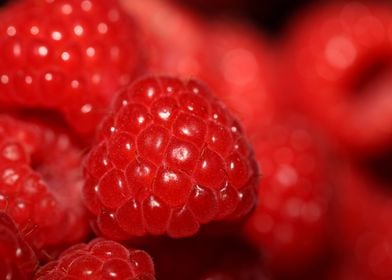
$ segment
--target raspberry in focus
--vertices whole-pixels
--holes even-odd
[[[256,187],[258,183],[258,171],[252,150],[238,122],[212,94],[200,83],[194,80],[182,81],[175,78],[161,77],[148,77],[139,80],[120,92],[112,111],[103,122],[97,142],[88,156],[85,169],[86,181],[84,188],[84,199],[88,208],[96,217],[96,226],[103,236],[118,239],[126,239],[137,236],[166,234],[172,237],[184,237],[194,235],[199,229],[200,225],[218,221],[228,222],[244,218],[256,204]]]

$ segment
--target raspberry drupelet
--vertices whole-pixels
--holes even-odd
[[[182,237],[191,236],[198,232],[200,225],[218,221],[238,221],[249,213],[256,203],[258,179],[258,168],[251,148],[239,124],[219,100],[214,97],[206,87],[194,80],[184,81],[175,78],[163,77],[146,77],[135,82],[119,94],[111,112],[102,123],[96,144],[88,156],[85,169],[86,181],[84,188],[84,199],[88,208],[96,217],[96,227],[102,235],[116,239],[128,239],[136,236],[157,235],[168,235],[172,237]]]
[[[145,252],[141,250],[128,249],[117,242],[98,238],[91,241],[87,244],[77,244],[69,248],[61,254],[58,260],[50,262],[38,270],[34,279],[38,280],[55,279],[61,280],[70,279],[86,279],[99,280],[103,279],[136,280],[154,280],[154,266],[151,257]]]

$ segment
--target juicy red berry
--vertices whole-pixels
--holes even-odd
[[[109,103],[113,94],[119,87],[127,84],[133,77],[141,65],[141,58],[135,36],[136,29],[134,25],[113,0],[70,0],[64,1],[58,0],[52,1],[40,0],[38,1],[19,1],[8,5],[2,12],[0,18],[0,42],[1,48],[0,71],[0,89],[2,93],[0,100],[13,107],[22,107],[47,108],[60,111],[74,128],[81,133],[92,133],[103,112]]]
[[[17,228],[13,220],[6,213],[1,211],[0,214],[0,279],[30,279],[38,264],[36,256],[33,250],[23,238]]]
[[[97,143],[93,148],[87,160],[85,172],[87,180],[84,189],[84,198],[87,206],[97,217],[97,227],[102,234],[109,237],[122,239],[149,234],[156,235],[167,234],[172,237],[180,237],[191,236],[198,231],[200,224],[205,224],[215,221],[228,221],[244,217],[255,205],[258,174],[252,151],[238,123],[219,101],[204,87],[198,82],[192,80],[184,82],[174,78],[151,77],[137,81],[121,92],[112,111],[103,123]]]
[[[345,1],[345,3],[331,4],[313,9],[310,14],[301,17],[300,21],[294,26],[291,43],[287,44],[291,66],[290,75],[296,84],[292,86],[298,97],[299,102],[334,136],[338,138],[344,147],[361,154],[370,153],[390,145],[392,138],[392,97],[390,93],[392,69],[392,43],[390,32],[392,25],[392,15],[390,5],[381,5],[373,3],[359,3],[359,1]]]
[[[260,203],[248,221],[246,228],[246,234],[251,241],[263,251],[268,266],[271,270],[280,275],[295,274],[303,273],[316,264],[324,255],[324,250],[328,248],[329,232],[333,218],[331,212],[331,200],[332,184],[322,144],[303,119],[297,117],[277,121],[253,140],[257,159],[262,170],[263,178],[263,186],[260,190],[259,197]]]
[[[18,120],[7,116],[0,116],[0,210],[4,211],[14,219],[20,231],[34,248],[41,248],[46,246],[77,241],[86,235],[88,226],[80,195],[83,181],[81,167],[80,150],[75,147],[68,136],[64,132],[41,123]]]
[[[78,244],[69,248],[61,254],[58,260],[50,262],[38,270],[34,279],[38,280],[51,279],[65,280],[66,279],[85,279],[98,280],[102,279],[137,280],[154,280],[154,266],[151,257],[145,252],[141,250],[129,249],[114,241],[101,239],[95,239],[87,244]]]

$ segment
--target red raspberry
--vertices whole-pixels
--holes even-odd
[[[0,210],[4,211],[14,219],[19,229],[33,247],[39,249],[46,246],[77,241],[86,235],[88,227],[80,195],[83,180],[81,166],[80,150],[73,146],[70,139],[64,132],[41,123],[18,120],[4,115],[0,117]]]
[[[5,212],[0,212],[0,279],[21,279],[19,280],[30,279],[38,264],[36,256],[31,248],[21,236],[13,220]]]
[[[151,280],[155,279],[153,262],[151,258],[146,252],[140,250],[128,249],[115,241],[100,239],[95,239],[87,244],[78,244],[71,247],[62,253],[58,260],[50,262],[38,270],[34,279],[39,280],[54,279],[58,280],[73,279],[85,279],[98,280],[102,279],[137,280]]]
[[[332,4],[312,9],[310,14],[301,17],[299,22],[295,23],[291,40],[288,44],[288,51],[292,68],[289,76],[293,77],[295,84],[291,86],[297,94],[299,101],[332,135],[337,137],[346,148],[362,154],[385,148],[390,145],[392,138],[392,97],[390,93],[392,72],[391,62],[392,54],[392,43],[390,32],[392,25],[392,14],[391,6],[372,3],[360,3],[356,1],[350,1],[343,4]]]
[[[0,17],[0,43],[2,47],[0,63],[0,87],[1,95],[0,100],[13,107],[29,107],[53,109],[62,113],[70,124],[80,133],[90,133],[94,131],[95,127],[110,101],[114,92],[121,86],[126,85],[135,75],[141,64],[141,57],[135,36],[136,28],[127,16],[122,11],[114,0],[71,0],[65,1],[57,0],[51,1],[41,0],[35,1],[27,0],[9,4],[3,11]]]
[[[258,181],[257,167],[250,147],[238,123],[217,99],[204,87],[198,82],[193,80],[183,82],[175,78],[149,77],[138,81],[122,91],[112,111],[103,123],[98,143],[93,147],[86,164],[86,183],[84,189],[84,195],[87,206],[97,217],[97,226],[103,235],[113,238],[125,239],[136,236],[167,234],[172,237],[182,237],[194,235],[198,230],[200,225],[218,221],[240,220],[255,206],[256,188]]]
[[[331,198],[332,190],[332,184],[323,147],[320,140],[304,119],[297,116],[284,119],[276,120],[274,124],[264,130],[253,140],[257,158],[263,174],[263,184],[259,194],[260,203],[248,221],[246,227],[246,234],[251,241],[264,252],[266,265],[275,274],[285,277],[292,275],[300,275],[307,272],[319,262],[326,254],[330,239],[329,230],[332,226]]]

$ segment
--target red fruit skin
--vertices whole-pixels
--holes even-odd
[[[369,279],[380,280],[391,279],[392,275],[392,256],[391,252],[392,244],[392,226],[390,222],[392,218],[392,207],[391,184],[378,181],[363,169],[352,163],[348,163],[342,170],[341,194],[339,227],[341,234],[341,267],[340,272],[342,275],[339,279],[344,279],[345,273],[354,275],[358,275],[358,279]]]
[[[11,108],[38,108],[51,109],[61,113],[68,122],[77,132],[88,135],[94,133],[96,127],[117,89],[125,85],[136,75],[143,64],[143,56],[138,46],[137,35],[138,29],[114,0],[108,0],[32,1],[28,0],[11,3],[2,9],[0,19],[0,45],[2,46],[0,64],[0,89],[2,93],[0,100]]]
[[[350,1],[342,3],[332,3],[322,6],[316,6],[308,13],[302,14],[294,24],[289,36],[290,40],[286,41],[288,57],[282,58],[287,60],[289,65],[287,74],[292,77],[291,92],[295,93],[298,101],[306,111],[320,123],[331,135],[337,139],[344,148],[358,154],[374,153],[389,147],[392,139],[392,114],[391,75],[392,41],[389,36],[392,23],[391,5],[366,2]]]
[[[77,244],[69,248],[61,254],[57,260],[50,262],[39,269],[35,275],[34,279],[38,280],[51,279],[83,279],[86,277],[93,280],[107,279],[148,280],[154,280],[154,266],[151,258],[145,251],[133,249],[128,249],[122,245],[113,241],[98,238],[91,241],[87,244]]]
[[[0,211],[0,279],[31,279],[33,273],[38,265],[37,257],[32,249],[23,238],[20,233],[11,217],[4,212]]]
[[[259,195],[259,204],[247,222],[245,229],[245,235],[254,245],[262,251],[265,257],[265,266],[270,269],[273,275],[286,279],[309,273],[320,265],[329,253],[328,249],[330,245],[331,233],[333,226],[333,181],[328,167],[329,159],[326,155],[326,148],[323,141],[304,118],[297,116],[288,116],[275,120],[274,124],[261,131],[257,138],[253,139],[256,156],[263,175]]]
[[[87,159],[85,168],[86,182],[84,189],[84,199],[87,207],[97,218],[97,227],[104,236],[116,239],[128,239],[135,236],[158,235],[168,235],[172,237],[183,237],[195,235],[201,225],[218,221],[237,222],[247,215],[256,203],[256,186],[258,182],[258,171],[252,150],[237,121],[215,97],[200,83],[194,80],[184,81],[175,78],[159,77],[146,77],[135,82],[120,93],[111,112],[103,122],[97,142]]]
[[[0,209],[12,217],[22,234],[33,248],[40,252],[49,246],[73,243],[85,237],[89,231],[86,212],[81,200],[81,188],[83,182],[81,164],[81,151],[72,142],[68,135],[62,130],[37,121],[26,121],[8,116],[2,115],[0,121]]]

